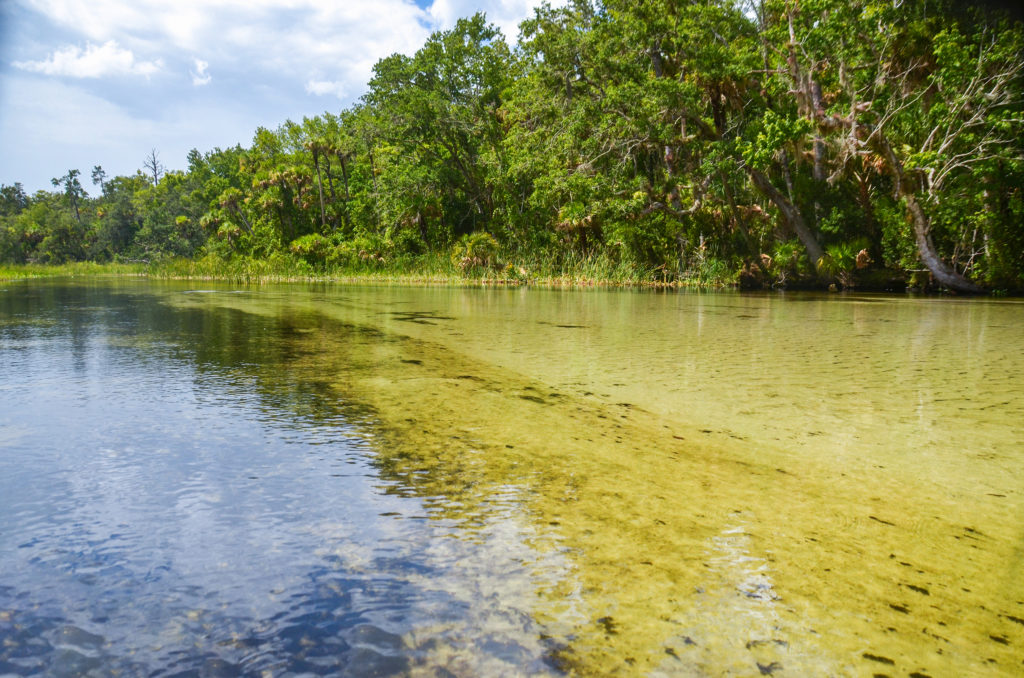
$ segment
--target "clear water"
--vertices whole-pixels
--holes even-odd
[[[1024,668],[1024,303],[899,297],[710,294],[328,286],[234,287],[95,280],[87,282],[19,282],[0,286],[0,675],[382,675],[1020,675]]]

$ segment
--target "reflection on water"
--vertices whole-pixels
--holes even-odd
[[[181,284],[8,284],[0,299],[0,675],[544,675],[1017,675],[1024,670],[1024,543],[1022,303],[869,297],[771,296],[334,287],[189,288]]]

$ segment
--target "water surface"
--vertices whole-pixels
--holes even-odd
[[[1024,669],[1024,357],[1024,303],[902,297],[709,294],[329,286],[231,287],[121,281],[57,282],[7,283],[0,295],[0,675],[261,675],[1019,675]]]

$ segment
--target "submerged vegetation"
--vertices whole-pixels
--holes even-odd
[[[522,37],[513,47],[479,14],[433,35],[414,56],[393,55],[377,63],[366,94],[352,108],[257,130],[250,146],[190,152],[185,170],[164,170],[154,150],[136,175],[109,177],[99,165],[90,172],[95,195],[89,195],[76,168],[53,180],[54,190],[28,195],[20,184],[0,187],[0,264],[125,263],[131,272],[237,278],[357,276],[451,280],[593,280],[679,284],[937,287],[966,293],[1024,289],[1024,25],[1017,19],[944,0],[868,0],[643,2],[575,0],[562,8],[543,7],[521,25]]]

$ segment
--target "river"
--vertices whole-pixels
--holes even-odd
[[[1024,305],[1021,301],[862,295],[704,293],[331,285],[240,286],[119,279],[0,283],[0,675],[126,676],[500,676],[1021,675],[1024,661]]]

